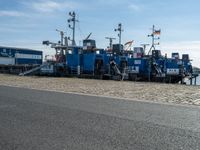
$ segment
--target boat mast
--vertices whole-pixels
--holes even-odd
[[[70,30],[71,28],[73,32],[73,36],[71,42],[72,40],[72,46],[76,46],[75,37],[75,31],[76,27],[75,29],[76,22],[78,22],[78,20],[76,20],[76,13],[74,12],[69,12],[69,16],[72,18],[68,19],[69,26]],[[72,21],[72,25],[70,24]],[[68,38],[69,40],[71,39],[69,38]]]
[[[122,28],[122,24],[120,22],[118,25],[118,28],[114,30],[115,32],[119,31],[118,35],[119,39],[119,48],[121,52],[121,37],[123,29]]]
[[[155,29],[155,25],[153,25],[152,32],[153,33],[147,36],[152,38],[152,45],[148,53],[148,56],[152,50],[155,50],[155,45],[159,45],[161,43],[157,42],[159,43],[155,43],[155,41],[160,39],[160,37],[157,37],[155,36],[159,36],[161,31],[162,30],[157,30]]]

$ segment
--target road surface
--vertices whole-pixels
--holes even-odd
[[[61,93],[35,90],[12,87],[0,86],[0,150],[103,150],[119,150],[132,149],[140,150],[183,149],[188,150],[192,149],[196,150],[200,149],[200,108],[193,106],[184,106],[160,104],[133,101],[119,100],[108,98]]]

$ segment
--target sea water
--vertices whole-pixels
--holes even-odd
[[[200,85],[200,74],[196,79],[196,85]],[[185,82],[189,85],[190,85],[190,81],[188,80]],[[195,79],[193,79],[193,84],[194,86]]]
[[[200,74],[197,78],[197,82],[196,80],[198,86],[199,84],[200,86]]]
[[[197,85],[200,85],[200,76],[198,76],[197,79]]]

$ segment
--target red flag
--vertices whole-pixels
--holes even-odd
[[[129,41],[124,44],[125,45],[129,45],[133,43],[133,39],[132,41]]]
[[[155,30],[154,33],[154,35],[160,35],[161,34],[161,30]]]

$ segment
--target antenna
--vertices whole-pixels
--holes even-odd
[[[123,29],[122,28],[122,24],[120,22],[118,25],[118,28],[113,30],[116,32],[119,31],[118,35],[119,39],[119,50],[121,53],[121,36]]]
[[[156,36],[159,36],[161,32],[161,28],[160,30],[156,30],[155,27],[155,25],[153,25],[152,32],[153,33],[147,36],[152,38],[152,45],[148,53],[148,56],[152,50],[153,48],[155,51],[155,45],[159,45],[161,43],[157,42],[159,43],[155,43],[155,40],[159,40],[161,38]]]
[[[121,46],[121,36],[123,29],[122,28],[122,24],[120,22],[118,25],[118,28],[113,30],[116,32],[119,31],[118,38],[119,36],[119,43]]]
[[[69,16],[72,18],[68,19],[69,26],[68,24],[68,26],[71,30],[72,28],[73,34],[73,36],[71,42],[72,40],[72,46],[76,46],[75,39],[75,26],[77,21],[78,23],[78,20],[76,20],[76,13],[74,12],[69,12]],[[70,24],[72,21],[72,25]]]
[[[111,50],[112,48],[113,39],[114,40],[117,38],[108,37],[104,37],[109,40],[109,46]]]

